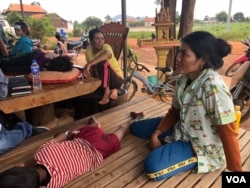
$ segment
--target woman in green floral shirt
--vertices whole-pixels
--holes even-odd
[[[223,57],[227,56],[231,51],[231,46],[224,40],[215,38],[212,34],[202,31],[197,31],[186,36],[181,40],[181,44],[176,59],[176,71],[183,76],[178,80],[176,88],[176,93],[173,99],[171,107],[164,118],[160,117],[136,122],[131,125],[131,133],[137,136],[150,139],[150,147],[153,151],[149,154],[145,160],[145,169],[146,173],[150,179],[159,180],[170,177],[180,172],[190,169],[195,169],[197,173],[201,173],[212,172],[223,167],[226,162],[229,171],[242,171],[239,146],[237,138],[237,134],[234,129],[235,119],[234,110],[234,106],[231,95],[223,80],[216,71],[223,66]]]

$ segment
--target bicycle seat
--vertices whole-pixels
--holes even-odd
[[[162,72],[168,76],[173,74],[173,69],[170,67],[156,67],[154,68],[158,71],[161,71]]]

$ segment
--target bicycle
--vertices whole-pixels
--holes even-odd
[[[143,87],[142,87],[141,91],[148,94],[152,94],[154,96],[159,96],[162,102],[169,103],[171,103],[175,90],[175,83],[181,75],[176,74],[171,67],[155,67],[156,70],[161,72],[159,79],[157,79],[156,83],[152,83],[144,76],[139,72],[145,70],[150,73],[150,71],[147,67],[143,65],[138,63],[137,60],[131,50],[129,48],[128,53],[128,59],[131,59],[131,62],[129,63],[130,75],[125,78],[124,77],[124,82],[121,88],[121,91],[123,91],[127,94],[127,98],[129,102],[135,95],[138,90],[138,86],[136,82],[133,78],[137,78],[139,81],[143,83]],[[164,82],[161,81],[164,75],[166,78]]]

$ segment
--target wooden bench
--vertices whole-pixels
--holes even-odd
[[[215,172],[206,174],[194,174],[189,171],[184,172],[163,181],[150,181],[144,173],[143,161],[149,152],[148,144],[148,140],[141,139],[129,134],[122,142],[122,148],[121,150],[105,159],[104,162],[97,170],[81,176],[71,182],[66,186],[67,188],[100,187],[141,187],[145,188],[160,187],[176,188],[177,187],[193,188],[204,187],[221,188],[221,172],[226,169],[219,170]],[[130,122],[129,111],[141,111],[145,112],[146,118],[158,116],[163,116],[167,111],[170,106],[147,96],[143,96],[134,100],[98,113],[94,115],[101,124],[104,130],[109,132],[114,130],[119,126]],[[15,165],[16,163],[25,161],[28,164],[32,162],[32,156],[39,146],[53,137],[55,133],[77,128],[81,127],[87,121],[88,117],[86,117],[73,123],[59,127],[47,132],[26,140],[19,146],[4,155],[0,156],[0,172]],[[240,147],[241,151],[242,163],[244,170],[250,171],[250,131],[246,131],[240,128],[239,139]]]

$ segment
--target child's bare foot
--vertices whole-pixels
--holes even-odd
[[[88,125],[96,126],[100,128],[101,126],[99,122],[93,117],[93,116],[89,118],[88,121]]]
[[[118,90],[116,89],[112,89],[110,93],[109,98],[114,99],[112,100],[116,100],[118,97]]]

